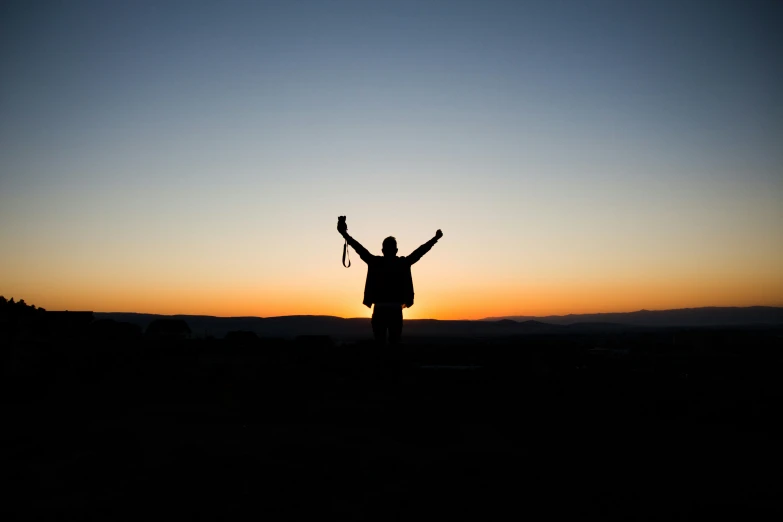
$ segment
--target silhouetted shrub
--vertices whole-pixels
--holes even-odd
[[[253,345],[259,343],[259,337],[255,332],[251,331],[230,331],[225,336],[225,341],[230,344],[237,345]]]
[[[150,323],[147,327],[145,334],[148,338],[164,340],[168,339],[175,340],[188,339],[191,334],[191,330],[187,323],[181,319],[156,319]]]
[[[304,347],[322,347],[326,348],[335,346],[334,340],[329,335],[300,335],[295,338],[296,345]]]
[[[120,322],[110,319],[101,319],[93,322],[90,326],[88,335],[91,340],[100,341],[137,341],[141,339],[142,335],[142,329],[138,325],[126,322]]]
[[[94,316],[92,312],[86,311],[54,311],[45,313],[46,330],[53,336],[63,338],[69,338],[80,337],[87,332],[89,326],[94,320]]]

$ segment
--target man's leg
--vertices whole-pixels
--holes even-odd
[[[386,340],[386,336],[387,322],[383,310],[376,306],[373,308],[373,313],[371,321],[373,332],[376,342],[380,344],[385,344]]]
[[[401,308],[389,310],[388,318],[387,322],[389,330],[389,342],[392,344],[397,344],[400,340],[403,323],[402,310]]]

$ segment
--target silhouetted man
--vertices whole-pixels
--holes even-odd
[[[376,341],[385,344],[387,330],[390,343],[395,344],[399,341],[402,329],[402,308],[413,306],[414,294],[411,272],[411,266],[422,258],[443,235],[441,230],[437,230],[435,237],[422,245],[407,257],[398,257],[396,239],[390,236],[383,241],[382,250],[383,256],[374,256],[347,233],[347,227],[343,217],[338,223],[338,230],[348,243],[368,265],[363,304],[370,308],[374,304],[371,324]]]

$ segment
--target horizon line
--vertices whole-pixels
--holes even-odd
[[[589,312],[540,315],[518,314],[487,316],[476,319],[469,319],[465,318],[457,319],[421,318],[407,320],[412,321],[423,320],[446,321],[482,321],[495,319],[500,320],[512,317],[525,317],[533,319],[587,315],[598,315],[627,314],[641,312],[655,312],[678,311],[701,309],[733,309],[768,308],[783,308],[783,304],[779,305],[758,305],[736,306],[706,306],[675,308],[651,309],[644,308],[627,311]],[[163,313],[145,312],[82,310],[46,310],[54,312],[87,312],[107,314],[127,314],[146,315],[207,317],[231,319],[244,318],[271,319],[289,317],[325,317],[349,320],[354,319],[370,319],[366,317],[347,317],[324,314],[295,314],[268,316],[240,315],[230,315],[226,316],[220,315],[189,313]]]

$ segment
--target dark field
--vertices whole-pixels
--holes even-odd
[[[2,518],[62,520],[221,519],[362,520],[556,518],[667,520],[735,520],[780,519],[782,449],[778,421],[783,407],[781,329],[735,328],[592,333],[577,335],[530,335],[485,342],[454,343],[411,339],[395,349],[360,343],[335,346],[328,338],[306,337],[291,342],[239,334],[222,340],[156,339],[111,334],[7,337],[4,343],[2,466],[6,481]]]

